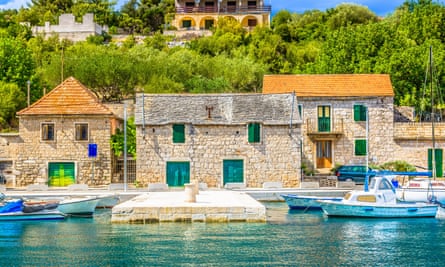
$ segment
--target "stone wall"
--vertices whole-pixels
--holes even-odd
[[[233,125],[215,126],[195,125],[187,124],[185,128],[186,140],[183,144],[172,144],[172,125],[158,126],[146,126],[145,135],[143,135],[141,127],[137,126],[137,180],[145,185],[149,183],[166,183],[166,161],[190,161],[190,179],[195,179],[205,183],[210,187],[223,187],[223,159],[244,159],[244,181],[247,187],[262,187],[262,183],[271,181],[282,182],[284,187],[299,187],[300,175],[300,154],[299,139],[300,133],[299,129],[294,129],[292,135],[289,135],[289,126],[275,126],[261,125],[261,143],[248,143],[246,125]]]
[[[59,116],[55,117],[47,117],[43,119],[34,117],[22,117],[20,123],[20,138],[21,142],[9,144],[15,151],[11,153],[16,155],[14,163],[15,182],[16,186],[25,186],[29,184],[40,183],[46,183],[48,180],[48,164],[52,162],[74,162],[76,170],[76,182],[92,185],[98,185],[109,184],[111,180],[111,158],[112,154],[110,144],[110,131],[111,124],[109,118],[92,117],[88,118],[67,116],[68,117]],[[43,122],[50,122],[55,123],[55,141],[41,141],[40,124]],[[88,123],[89,127],[89,141],[75,141],[75,123]],[[88,144],[93,143],[98,145],[97,158],[93,159],[88,157]],[[94,181],[92,178],[93,164],[94,166]]]

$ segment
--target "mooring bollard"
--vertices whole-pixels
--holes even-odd
[[[197,179],[192,179],[190,183],[194,185],[195,187],[194,186],[194,191],[195,195],[198,195],[199,193],[199,183]]]
[[[185,202],[196,202],[195,185],[193,184],[188,183],[184,185],[185,187]]]

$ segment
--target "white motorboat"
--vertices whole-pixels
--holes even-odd
[[[97,204],[96,208],[111,208],[118,204],[120,201],[120,197],[116,194],[108,194],[104,195],[100,195],[97,197],[99,200],[98,204]]]
[[[282,194],[281,196],[283,197],[286,203],[290,209],[299,209],[306,210],[310,209],[314,210],[321,210],[320,202],[317,201],[320,200],[325,200],[340,201],[344,198],[340,197],[334,197],[312,196],[307,196],[292,194]]]
[[[96,207],[100,200],[98,197],[93,196],[79,197],[69,197],[65,198],[59,202],[57,209],[65,214],[81,216],[92,216],[96,208]]]
[[[323,200],[319,200],[321,208],[326,215],[331,216],[356,217],[394,218],[413,217],[435,217],[439,205],[422,202],[401,202],[397,200],[395,190],[391,181],[392,177],[382,176],[377,176],[372,179],[368,189],[350,191],[341,201]]]

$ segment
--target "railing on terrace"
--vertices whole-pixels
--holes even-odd
[[[327,123],[322,121],[322,125],[319,125],[318,119],[308,119],[306,120],[307,132],[309,134],[343,134],[344,132],[344,124],[343,119],[331,120]]]
[[[394,139],[401,140],[432,140],[432,122],[394,122]],[[435,122],[434,124],[435,140],[445,140],[445,122]]]
[[[243,13],[260,13],[271,12],[271,6],[269,6],[265,5],[260,7],[256,6],[248,6],[226,7],[220,7],[218,10],[218,7],[176,7],[176,13],[182,14],[193,13],[220,13],[224,14]]]
[[[123,158],[119,158],[113,157],[112,162],[113,169],[112,178],[112,183],[123,183],[125,182],[124,171],[124,160]],[[127,183],[134,183],[136,180],[136,160],[132,158],[128,158],[127,161]]]

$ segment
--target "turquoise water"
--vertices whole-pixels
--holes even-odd
[[[110,210],[101,211],[93,218],[70,218],[64,221],[57,221],[0,223],[0,266],[445,266],[445,220],[437,220],[433,218],[415,219],[349,219],[327,218],[320,212],[310,212],[306,213],[289,211],[284,203],[267,203],[269,223],[231,223],[227,224],[183,223],[170,223],[139,225],[122,225],[110,224]]]

